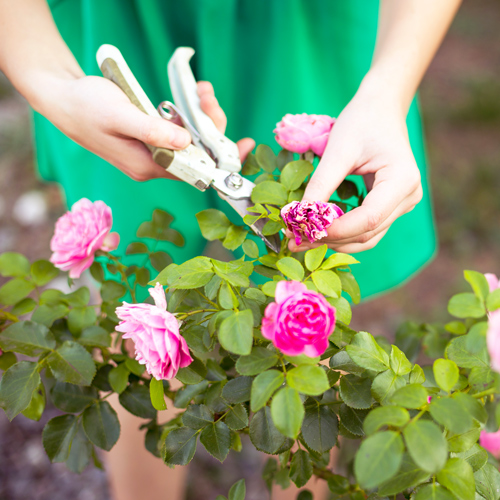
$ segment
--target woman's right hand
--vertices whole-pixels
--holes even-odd
[[[156,178],[175,178],[152,160],[152,155],[144,144],[175,150],[186,148],[191,143],[191,136],[186,129],[159,117],[152,117],[139,110],[116,84],[102,77],[92,76],[84,76],[76,79],[60,80],[52,85],[50,91],[44,95],[37,110],[46,117],[65,134],[79,144],[107,161],[136,181],[144,181]],[[219,130],[224,133],[226,125],[226,118],[215,97],[212,85],[208,82],[198,82],[198,92],[202,109],[212,119]],[[254,146],[254,140],[246,138],[238,142],[242,161]]]

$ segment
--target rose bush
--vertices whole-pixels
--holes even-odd
[[[222,463],[231,449],[242,449],[241,434],[249,435],[252,446],[270,456],[262,471],[266,485],[304,486],[312,476],[327,482],[332,498],[350,500],[394,498],[398,494],[414,499],[498,500],[500,484],[495,445],[486,444],[498,432],[500,376],[492,368],[487,343],[500,307],[500,288],[489,286],[492,277],[465,270],[470,291],[453,296],[447,306],[452,317],[446,325],[406,322],[397,330],[394,343],[351,328],[352,304],[360,301],[360,292],[350,268],[358,263],[351,255],[327,252],[326,245],[292,256],[285,237],[279,254],[264,249],[244,226],[235,225],[221,212],[212,209],[196,214],[203,235],[242,255],[228,263],[204,256],[173,264],[167,252],[169,245],[183,245],[182,236],[171,226],[173,218],[159,209],[137,229],[138,241],[129,244],[126,258],[119,258],[102,247],[101,235],[111,228],[83,222],[91,243],[85,247],[74,237],[74,250],[67,235],[60,234],[66,253],[95,258],[89,269],[100,288],[101,301],[91,304],[89,289],[80,286],[65,294],[49,285],[61,272],[47,260],[29,262],[22,255],[10,252],[0,255],[0,274],[7,280],[0,289],[0,404],[10,420],[20,415],[39,420],[49,400],[61,413],[48,422],[41,437],[49,458],[79,472],[94,461],[94,446],[109,451],[121,434],[117,415],[106,398],[116,392],[124,409],[144,419],[145,448],[171,466],[188,464],[196,453],[198,443]],[[266,146],[259,146],[244,166],[246,173],[258,174],[252,197],[255,205],[244,219],[248,224],[267,216],[264,234],[272,235],[286,228],[279,209],[300,197],[314,166],[284,150],[277,156]],[[330,464],[330,451],[335,447],[343,448],[350,441],[361,444],[356,453],[344,456],[340,475]],[[161,424],[157,414],[167,404],[179,410],[176,418]],[[243,500],[246,491],[242,480],[231,487],[230,500]],[[155,304],[141,301],[139,293],[149,282]],[[134,340],[136,353],[132,356],[120,340],[126,336]],[[350,188],[337,198],[362,197]],[[168,382],[173,376],[182,384],[176,390]]]

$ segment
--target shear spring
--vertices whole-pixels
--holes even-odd
[[[200,141],[201,140],[199,132],[196,129],[189,121],[187,117],[172,103],[169,101],[163,101],[158,105],[157,110],[161,117],[169,121],[173,121],[177,118],[179,118],[184,126],[190,133],[194,140]]]

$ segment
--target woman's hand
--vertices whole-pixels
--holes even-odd
[[[304,200],[328,201],[343,180],[350,174],[364,175],[369,192],[362,205],[334,221],[328,230],[328,236],[313,245],[305,241],[298,247],[292,238],[288,247],[293,251],[301,251],[327,243],[334,250],[347,253],[359,252],[374,247],[397,218],[413,209],[422,197],[420,174],[409,143],[404,113],[391,97],[376,92],[366,81],[356,95],[340,115],[331,131],[327,147],[318,167],[311,179],[304,194]]]
[[[145,181],[156,178],[175,178],[152,160],[151,154],[144,144],[176,150],[186,148],[192,142],[189,132],[184,128],[159,117],[152,117],[139,110],[116,84],[102,77],[84,76],[80,78],[58,81],[42,102],[40,111],[64,133],[76,142],[109,162],[134,180]],[[225,131],[227,119],[215,96],[212,85],[208,82],[198,82],[198,91],[202,109],[210,117],[221,132]],[[242,139],[238,144],[242,161],[254,146],[254,141],[250,139]]]

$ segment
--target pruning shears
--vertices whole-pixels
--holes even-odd
[[[176,177],[201,191],[205,191],[209,188],[215,189],[218,195],[243,217],[248,214],[247,209],[255,205],[251,200],[251,194],[255,184],[239,174],[242,166],[237,145],[220,132],[208,115],[201,110],[196,81],[192,72],[189,62],[195,51],[188,47],[181,47],[176,49],[168,64],[168,77],[173,97],[174,103],[164,101],[156,108],[147,96],[130,69],[118,48],[106,44],[101,46],[97,52],[97,61],[104,77],[116,83],[140,110],[151,116],[161,117],[167,120],[180,120],[185,128],[190,132],[193,143],[183,150],[172,150],[146,145],[153,155],[154,161]],[[249,226],[265,243],[273,252],[280,253],[280,239],[278,235],[267,237],[262,234],[263,227],[269,219],[261,218]]]

